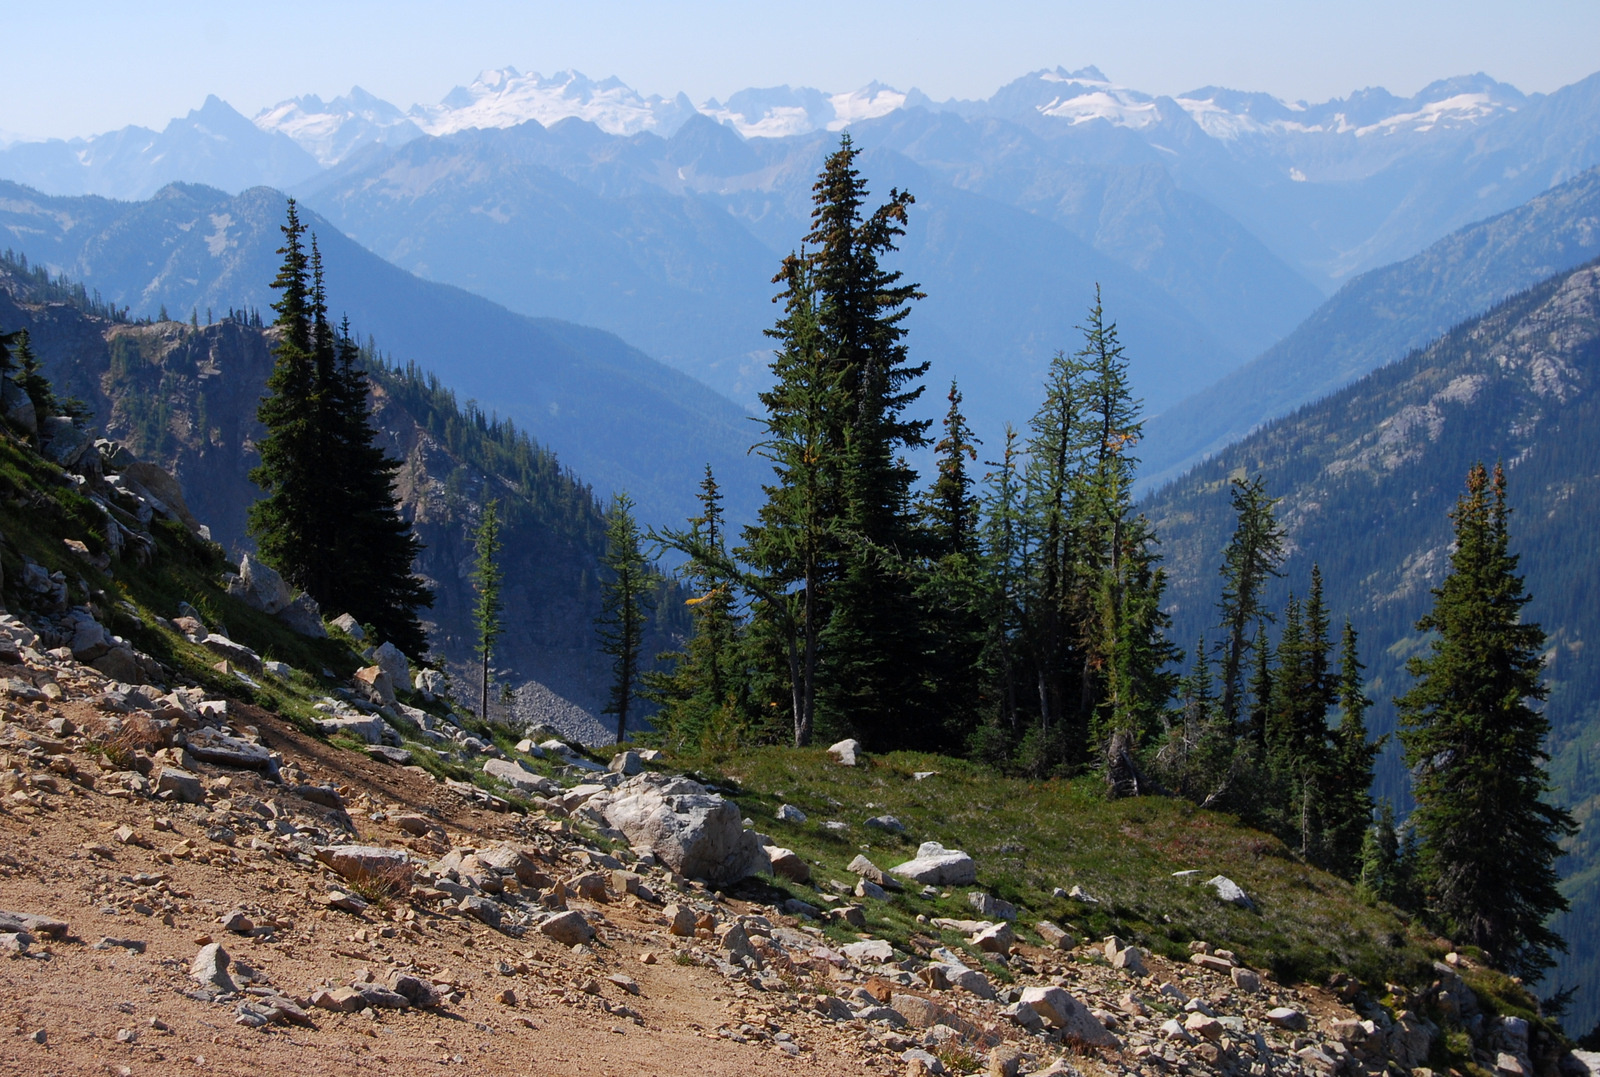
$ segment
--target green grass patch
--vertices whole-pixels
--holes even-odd
[[[1018,927],[1029,938],[1033,922],[1048,919],[1089,940],[1116,934],[1178,961],[1187,960],[1189,941],[1200,938],[1232,949],[1254,967],[1270,969],[1285,982],[1320,980],[1335,970],[1349,970],[1373,985],[1423,977],[1432,958],[1428,936],[1392,909],[1363,902],[1352,885],[1298,861],[1280,840],[1179,800],[1155,797],[1116,801],[1106,799],[1097,780],[1033,781],[1011,778],[969,761],[911,752],[868,757],[855,769],[838,766],[820,749],[756,748],[707,757],[679,756],[673,762],[728,790],[758,830],[812,862],[814,883],[824,889],[831,880],[855,884],[845,867],[859,852],[885,870],[915,855],[917,844],[930,840],[967,851],[978,862],[979,885],[948,889],[930,900],[908,892],[885,902],[864,901],[872,933],[908,950],[914,934],[960,949],[965,940],[916,921],[917,916],[975,919],[966,893],[983,888],[1024,908]],[[1223,903],[1201,880],[1224,873],[1245,888],[1258,907],[1254,912]],[[866,818],[893,814],[907,829],[902,836],[867,827]],[[1076,884],[1100,901],[1092,905],[1051,895]],[[809,816],[799,825],[778,820],[776,810],[788,802]],[[1192,882],[1173,878],[1173,872],[1199,869]],[[849,824],[842,833],[823,828],[830,819]]]

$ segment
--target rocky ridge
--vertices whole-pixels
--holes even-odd
[[[1280,984],[1216,944],[1196,943],[1188,964],[1145,953],[1119,939],[1086,940],[1052,924],[1036,925],[1047,946],[1021,941],[1006,917],[1022,913],[979,891],[971,901],[996,919],[934,920],[903,949],[859,931],[862,899],[828,892],[768,905],[765,888],[730,868],[717,883],[685,876],[706,844],[761,842],[738,822],[736,806],[696,781],[651,770],[636,753],[608,770],[563,763],[541,795],[513,799],[311,740],[272,714],[189,689],[165,693],[118,681],[66,653],[42,653],[32,629],[11,615],[1,619],[0,828],[12,838],[0,881],[8,913],[0,915],[0,988],[27,1017],[0,1049],[11,1060],[95,1056],[153,1061],[204,1048],[228,1072],[255,1050],[245,1033],[302,1045],[347,1043],[352,1037],[417,1038],[451,1059],[461,1022],[537,1050],[555,1014],[587,1037],[678,1034],[735,1048],[728,1056],[760,1072],[798,1061],[874,1072],[1352,1074],[1426,1070],[1438,1029],[1420,1012],[1450,1010],[1477,1024],[1485,1067],[1504,1077],[1579,1070],[1530,1038],[1528,1022],[1485,1013],[1452,962],[1437,965],[1432,983],[1378,1006],[1347,977],[1324,988]],[[147,986],[125,1007],[86,1015],[62,1001],[84,960],[110,963]],[[855,866],[861,886],[918,878],[914,862],[882,872],[864,858]],[[969,934],[960,953],[936,942],[939,929]],[[194,1028],[237,1030],[198,1045]],[[688,997],[715,1002],[712,1015],[689,1011]],[[534,748],[550,757],[571,749],[554,740]],[[512,1071],[483,1059],[484,1072]]]

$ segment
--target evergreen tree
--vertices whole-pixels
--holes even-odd
[[[1359,659],[1357,634],[1349,619],[1345,621],[1340,644],[1340,668],[1337,690],[1341,718],[1334,735],[1334,764],[1330,770],[1326,804],[1325,861],[1330,870],[1352,879],[1362,870],[1364,834],[1369,830],[1373,809],[1371,790],[1375,761],[1385,738],[1369,742],[1365,714],[1372,701],[1364,695],[1363,666]]]
[[[402,464],[379,445],[369,405],[369,388],[360,348],[343,325],[334,340],[335,357],[324,410],[331,444],[327,472],[336,486],[334,501],[342,518],[335,524],[337,568],[329,582],[327,601],[312,593],[327,608],[349,612],[415,659],[427,650],[427,636],[416,611],[431,605],[435,595],[412,570],[423,545],[399,510],[393,486]]]
[[[981,740],[972,747],[982,756],[997,761],[1009,755],[1020,734],[1017,639],[1022,625],[1022,502],[1017,431],[1007,423],[999,461],[986,461],[986,466],[997,469],[986,474],[982,511],[981,540],[984,587],[983,619],[986,625],[981,664],[991,679],[992,713],[988,724],[977,733]]]
[[[646,618],[652,606],[657,576],[644,558],[640,545],[640,534],[632,513],[632,501],[626,494],[617,494],[607,514],[606,553],[602,561],[606,576],[602,584],[602,612],[599,618],[601,650],[612,659],[613,678],[608,705],[603,712],[617,716],[617,744],[625,741],[628,717],[641,683],[640,655]]]
[[[721,493],[709,464],[700,488],[700,514],[690,520],[688,549],[705,549],[708,555],[702,558],[691,555],[682,572],[697,596],[690,599],[692,631],[682,654],[661,656],[674,660],[672,671],[645,675],[650,698],[661,706],[654,723],[672,745],[697,744],[705,730],[730,706],[737,715],[746,695],[739,654],[742,642],[741,626],[735,612],[735,575],[729,571]]]
[[[1147,520],[1133,511],[1133,477],[1139,459],[1133,453],[1142,434],[1138,401],[1132,397],[1127,374],[1128,363],[1114,323],[1107,321],[1098,284],[1079,355],[1083,378],[1082,432],[1076,438],[1081,456],[1074,492],[1074,532],[1078,539],[1078,576],[1084,581],[1081,690],[1088,699],[1090,743],[1107,757],[1130,757],[1154,731],[1177,678],[1161,671],[1178,657],[1164,634],[1171,621],[1159,606],[1166,579],[1157,565],[1154,535]]]
[[[1538,625],[1521,622],[1521,611],[1529,600],[1517,571],[1518,557],[1510,552],[1504,474],[1498,466],[1492,478],[1480,463],[1469,472],[1466,491],[1451,514],[1456,540],[1449,573],[1435,594],[1434,608],[1417,623],[1417,630],[1434,634],[1426,653],[1412,658],[1406,667],[1417,683],[1396,701],[1407,764],[1412,768],[1416,808],[1412,818],[1421,840],[1421,879],[1429,906],[1451,933],[1489,951],[1503,968],[1534,978],[1553,963],[1551,952],[1566,946],[1545,922],[1569,905],[1557,888],[1558,840],[1575,829],[1569,813],[1543,801],[1550,784],[1543,767],[1548,721],[1535,705],[1547,692],[1540,678],[1545,635]]]
[[[328,321],[320,252],[306,250],[295,201],[288,202],[283,263],[272,285],[278,292],[274,365],[257,416],[267,431],[257,447],[262,462],[250,475],[265,495],[249,509],[249,528],[264,561],[317,601],[326,613],[347,612],[415,659],[425,652],[428,639],[415,611],[432,603],[432,593],[411,571],[421,545],[396,507],[392,481],[401,464],[378,447],[368,408],[366,380],[357,347],[346,332],[337,336]]]
[[[45,419],[64,413],[63,405],[58,400],[48,379],[43,373],[41,363],[32,348],[29,331],[23,329],[15,333],[15,358],[17,369],[14,379],[17,384],[27,395],[34,408],[36,419],[41,425]]]
[[[849,400],[842,372],[823,337],[808,265],[793,256],[780,276],[787,284],[784,317],[769,334],[780,342],[773,361],[773,387],[759,396],[766,410],[765,439],[755,448],[773,464],[774,482],[763,487],[766,498],[755,525],[745,528],[739,557],[755,569],[741,580],[756,597],[752,623],[753,647],[768,638],[778,648],[787,667],[794,745],[809,745],[815,725],[819,642],[831,584],[836,575],[840,543],[841,459],[833,444],[836,425]],[[714,561],[717,552],[682,536],[668,536],[671,543],[692,557]]]
[[[976,555],[979,507],[966,466],[976,459],[977,440],[961,411],[962,394],[953,380],[947,398],[950,405],[944,421],[943,436],[934,447],[937,464],[937,474],[933,485],[921,502],[924,525],[929,537],[930,552],[935,560],[955,554],[970,559]]]
[[[289,199],[284,245],[276,251],[285,258],[272,285],[280,297],[272,306],[279,314],[274,324],[280,331],[273,348],[274,364],[257,415],[266,432],[256,445],[261,462],[249,475],[265,495],[249,507],[248,524],[262,558],[290,582],[323,601],[311,588],[329,576],[323,564],[329,508],[322,479],[326,462],[318,403],[311,333],[311,300],[308,283],[309,266],[296,204]]]
[[[486,721],[488,717],[490,665],[494,647],[503,629],[501,618],[503,607],[501,597],[503,571],[498,561],[502,545],[499,533],[499,508],[497,500],[491,499],[485,503],[478,523],[473,532],[474,567],[471,579],[476,596],[473,612],[474,640],[475,650],[480,660],[480,717]]]
[[[1237,527],[1225,551],[1221,574],[1225,585],[1219,605],[1220,626],[1224,632],[1222,644],[1222,713],[1230,723],[1238,720],[1241,675],[1248,655],[1250,627],[1272,618],[1263,605],[1263,587],[1269,577],[1281,576],[1278,566],[1282,558],[1283,531],[1272,512],[1279,499],[1267,496],[1264,477],[1258,476],[1252,480],[1233,478],[1231,495]]]
[[[1377,816],[1365,830],[1360,854],[1359,883],[1361,890],[1375,900],[1380,900],[1402,907],[1408,906],[1402,849],[1392,803],[1385,799],[1379,807]]]
[[[876,749],[917,745],[927,712],[926,664],[931,645],[918,602],[915,558],[921,539],[910,500],[915,473],[901,453],[926,446],[929,422],[906,417],[905,411],[923,392],[918,383],[928,366],[909,362],[903,322],[921,292],[879,263],[903,233],[912,196],[896,189],[871,215],[862,215],[869,190],[855,165],[859,152],[845,134],[814,184],[811,226],[802,258],[787,260],[777,279],[794,287],[794,275],[804,267],[823,350],[845,398],[844,407],[828,416],[826,451],[838,458],[838,570],[830,587],[820,652],[825,709],[842,730],[851,730]]]
[[[989,596],[978,541],[979,506],[966,465],[976,459],[976,441],[960,409],[962,395],[952,382],[943,436],[935,447],[938,471],[934,484],[922,499],[921,507],[931,563],[919,587],[919,597],[930,622],[938,621],[937,654],[925,658],[928,684],[938,708],[938,719],[923,730],[918,746],[924,750],[959,752],[978,726],[982,701],[986,614]]]
[[[1047,375],[1045,399],[1031,421],[1025,477],[1023,638],[1028,651],[1037,724],[1027,737],[1026,765],[1036,772],[1081,751],[1087,736],[1087,718],[1082,680],[1083,664],[1080,563],[1073,500],[1082,430],[1084,365],[1080,356],[1056,352]]]
[[[1251,702],[1248,717],[1248,735],[1255,749],[1264,756],[1266,751],[1269,720],[1273,705],[1274,689],[1273,651],[1269,643],[1264,623],[1257,625],[1257,634],[1252,648],[1255,664],[1249,688]]]

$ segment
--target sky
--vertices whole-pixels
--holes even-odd
[[[96,0],[51,5],[0,0],[8,47],[0,72],[0,132],[33,138],[89,135],[135,123],[158,128],[216,94],[247,115],[289,97],[310,93],[332,98],[357,85],[400,106],[434,102],[484,69],[510,66],[547,75],[570,67],[596,79],[614,75],[643,93],[686,93],[697,103],[750,86],[807,85],[838,93],[877,80],[903,90],[918,87],[936,99],[987,97],[1002,84],[1039,67],[1096,65],[1114,81],[1149,92],[1173,94],[1211,84],[1315,102],[1373,85],[1407,96],[1437,78],[1483,71],[1528,92],[1548,92],[1600,70],[1600,4],[1593,0],[1158,0],[1073,0],[736,2],[732,0],[500,2],[166,0],[158,5]]]

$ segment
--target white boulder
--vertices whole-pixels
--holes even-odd
[[[911,860],[889,869],[893,873],[926,885],[943,886],[971,885],[976,882],[976,864],[969,855],[959,850],[948,850],[937,842],[923,842],[918,849],[917,856]]]
[[[770,861],[756,835],[743,827],[738,806],[688,779],[646,772],[611,790],[599,792],[587,802],[628,839],[636,851],[650,850],[667,868],[686,876],[721,885],[771,870]]]
[[[1075,1040],[1091,1046],[1120,1047],[1120,1043],[1086,1007],[1062,988],[1050,986],[1025,988],[1019,1004],[1030,1008],[1051,1027],[1062,1030],[1068,1040]]]
[[[408,661],[403,653],[391,642],[386,641],[374,650],[372,659],[388,676],[392,686],[405,686],[413,683]]]

